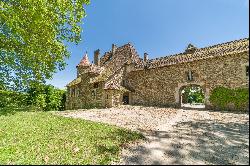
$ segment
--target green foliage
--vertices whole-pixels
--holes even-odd
[[[210,96],[210,101],[214,107],[218,109],[229,110],[246,110],[249,105],[249,92],[247,88],[239,88],[233,89],[222,87],[216,87],[212,92]]]
[[[66,92],[65,90],[61,90],[56,88],[51,85],[35,84],[33,86],[29,88],[27,92],[29,95],[28,100],[28,104],[37,106],[38,107],[43,110],[47,111],[56,110],[64,110],[66,97]]]
[[[28,95],[27,93],[23,93],[12,91],[10,91],[0,90],[0,108],[3,107],[16,107],[25,106],[27,105],[27,101]]]
[[[0,76],[0,89],[7,89],[11,88],[15,90],[20,90],[24,87],[27,87],[32,81],[41,82],[52,77],[52,74],[58,70],[64,69],[65,65],[65,58],[69,58],[69,53],[64,42],[73,42],[77,43],[81,41],[82,20],[85,16],[84,5],[89,4],[89,0],[1,0],[0,3]]]
[[[31,164],[38,165],[84,165],[109,165],[113,161],[117,161],[119,160],[118,156],[123,144],[143,138],[141,134],[109,125],[87,121],[80,119],[69,118],[58,116],[48,112],[32,112],[25,110],[23,112],[19,110],[14,113],[11,109],[9,113],[5,110],[0,109],[0,162],[4,165],[27,165]],[[5,114],[1,114],[1,112],[5,112]]]
[[[204,103],[205,96],[204,93],[200,87],[192,86],[188,87],[187,86],[184,90],[183,96],[185,99],[185,96],[187,101],[185,102],[192,103]]]
[[[45,111],[49,111],[53,110],[56,111],[60,110],[64,110],[66,97],[66,91],[62,90],[56,88],[51,85],[35,84],[35,85],[29,88],[27,92],[22,92],[8,91],[0,90],[0,108],[7,107],[15,107],[32,106],[36,107],[38,109]]]

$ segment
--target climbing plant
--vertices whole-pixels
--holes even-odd
[[[246,110],[249,105],[249,92],[247,88],[237,88],[233,89],[224,87],[217,87],[212,90],[212,91],[209,99],[214,108],[220,109],[223,110]]]

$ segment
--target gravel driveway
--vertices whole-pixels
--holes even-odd
[[[81,118],[94,121],[107,123],[139,131],[143,133],[147,139],[146,141],[132,144],[123,149],[121,153],[121,162],[113,164],[249,164],[249,114],[241,114],[222,112],[190,110],[177,109],[134,106],[124,106],[119,108],[101,109],[97,109],[69,112],[67,111],[60,114],[64,116],[76,118]]]

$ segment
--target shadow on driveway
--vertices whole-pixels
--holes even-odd
[[[174,130],[169,132],[163,131],[149,131],[141,130],[141,132],[153,138],[149,142],[138,146],[130,147],[127,152],[128,156],[123,156],[125,163],[130,164],[194,164],[243,164],[249,164],[249,122],[242,123],[234,122],[223,123],[221,122],[216,122],[209,120],[199,120],[195,121],[179,122],[174,126]],[[155,148],[149,146],[149,143],[156,144]],[[162,161],[156,156],[164,156]]]

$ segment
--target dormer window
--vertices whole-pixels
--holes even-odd
[[[189,44],[186,49],[185,52],[186,53],[191,54],[189,53],[194,53],[196,50],[197,49],[194,45],[190,44]]]
[[[188,71],[187,75],[187,79],[188,81],[192,81],[193,79],[193,72],[192,71]]]

